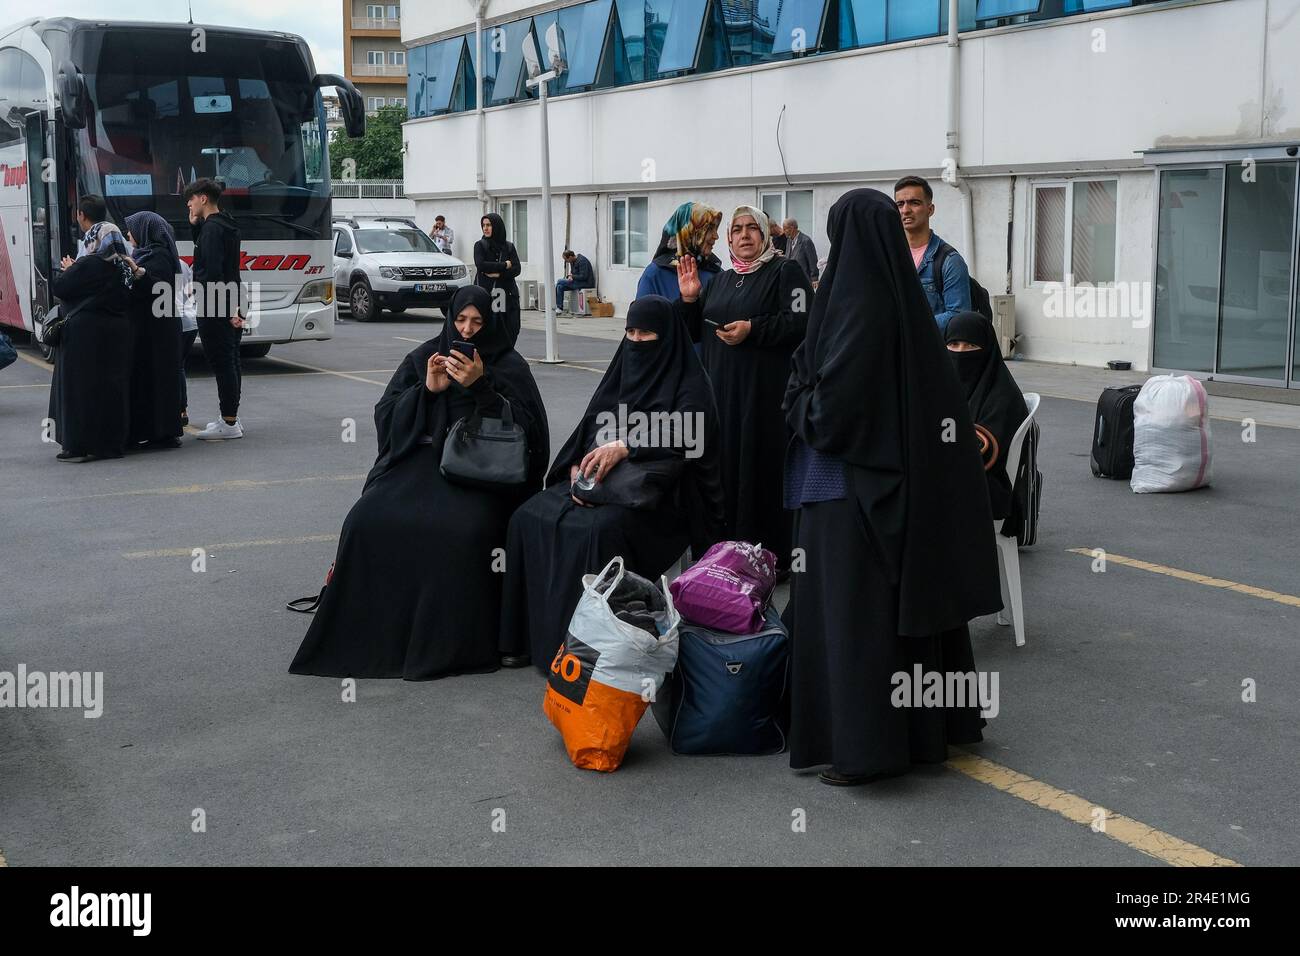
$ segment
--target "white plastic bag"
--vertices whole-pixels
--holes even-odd
[[[579,768],[610,772],[619,767],[637,725],[678,659],[680,617],[664,577],[657,585],[643,581],[663,602],[654,612],[663,633],[656,636],[615,616],[608,600],[625,576],[622,557],[615,557],[599,575],[587,574],[582,579],[584,591],[573,614],[565,641],[551,664],[543,711],[561,733],[571,760]]]
[[[1187,491],[1210,484],[1212,468],[1211,437],[1207,395],[1201,382],[1190,376],[1161,375],[1153,377],[1144,384],[1134,404],[1134,467],[1130,484],[1134,493],[1154,493]]]

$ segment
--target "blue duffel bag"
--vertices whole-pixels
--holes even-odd
[[[3,331],[0,331],[0,370],[17,361],[17,353],[10,339],[5,335]]]
[[[711,630],[683,621],[679,628],[679,653],[676,668],[654,701],[653,713],[675,754],[775,754],[785,750],[788,715],[789,639],[778,613],[769,605],[760,631],[748,635]]]

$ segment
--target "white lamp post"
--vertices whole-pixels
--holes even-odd
[[[540,55],[533,32],[529,31],[523,42],[523,52],[529,76],[527,87],[538,87],[541,110],[542,175],[544,235],[543,242],[546,315],[545,323],[546,337],[546,363],[560,363],[556,346],[556,321],[554,297],[555,281],[553,254],[553,233],[548,116],[548,83],[562,75],[566,68],[563,34],[557,24],[551,24],[546,33],[549,70],[543,73]]]

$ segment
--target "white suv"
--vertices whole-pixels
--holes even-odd
[[[445,311],[456,291],[470,283],[467,266],[455,257],[439,252],[430,238],[409,217],[336,218],[332,225],[335,243],[333,260],[335,285],[338,302],[347,302],[353,319],[363,322],[377,318],[382,308],[399,313],[410,307],[437,307]]]

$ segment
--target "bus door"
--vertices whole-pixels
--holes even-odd
[[[31,314],[34,328],[43,324],[50,305],[50,281],[52,273],[51,229],[52,213],[49,200],[53,176],[47,174],[47,127],[45,114],[33,111],[26,118],[25,130],[27,155],[31,264]],[[51,175],[54,167],[51,162],[48,166]]]

